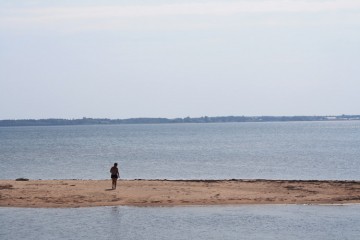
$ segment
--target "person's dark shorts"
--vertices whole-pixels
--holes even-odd
[[[117,180],[118,176],[116,175],[111,175],[112,180],[114,178],[116,178]]]

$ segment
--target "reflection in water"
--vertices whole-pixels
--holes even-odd
[[[152,240],[171,239],[177,240],[184,239],[250,239],[271,239],[275,240],[284,239],[288,240],[301,239],[333,240],[338,239],[359,239],[360,233],[360,205],[340,206],[314,206],[292,205],[242,205],[244,206],[200,207],[115,207],[81,208],[75,209],[37,209],[15,208],[0,208],[0,238],[12,240],[22,239],[33,240],[52,239],[56,240],[67,239],[87,240],[92,239],[148,239]]]

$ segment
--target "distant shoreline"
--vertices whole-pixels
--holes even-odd
[[[207,117],[207,116],[196,118],[192,118],[188,117],[184,118],[175,118],[171,119],[167,118],[140,118],[118,119],[96,118],[68,119],[57,119],[53,118],[47,119],[16,119],[0,120],[0,127],[34,126],[54,126],[89,125],[107,125],[130,124],[161,124],[184,123],[223,123],[246,122],[282,122],[305,121],[345,121],[360,120],[360,115],[338,115],[336,116],[229,116]]]
[[[0,207],[54,208],[94,207],[99,206],[173,206],[196,205],[228,205],[251,204],[353,204],[360,203],[360,181],[300,180],[260,180],[233,179],[231,180],[119,180],[117,190],[111,190],[111,180],[32,180],[28,181],[0,180]]]

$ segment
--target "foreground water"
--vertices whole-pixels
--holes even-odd
[[[218,179],[241,178],[290,179],[348,179],[359,180],[360,164],[360,121],[346,121],[342,122],[297,122],[263,123],[189,124],[125,125],[118,125],[35,127],[18,127],[0,128],[0,179],[13,179],[19,177],[25,177],[33,179],[109,179],[109,169],[114,162],[119,162],[122,177],[130,179],[138,178],[153,179]]]
[[[275,205],[246,205],[235,207],[181,207],[147,208],[125,207],[112,207],[69,209],[38,209],[0,208],[0,238],[10,240],[24,239],[31,240],[46,240],[75,239],[79,240],[98,239],[152,239],[156,240],[167,239],[177,240],[186,239],[208,240],[213,239],[234,239],[289,240],[302,239],[333,240],[360,239],[360,205],[342,206],[310,206],[288,205],[279,206]]]

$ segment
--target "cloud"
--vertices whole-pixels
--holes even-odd
[[[8,7],[0,11],[0,18],[1,26],[25,26],[43,24],[56,24],[86,21],[93,21],[98,26],[106,26],[110,23],[116,21],[126,25],[126,21],[131,21],[137,19],[190,16],[215,16],[222,17],[243,14],[282,13],[312,13],[327,12],[350,11],[360,11],[360,0],[330,0],[326,1],[292,0],[285,0],[251,1],[248,0],[236,2],[214,2],[163,4],[155,5],[117,5],[69,7],[42,7],[14,8]],[[100,22],[105,20],[106,24]]]

